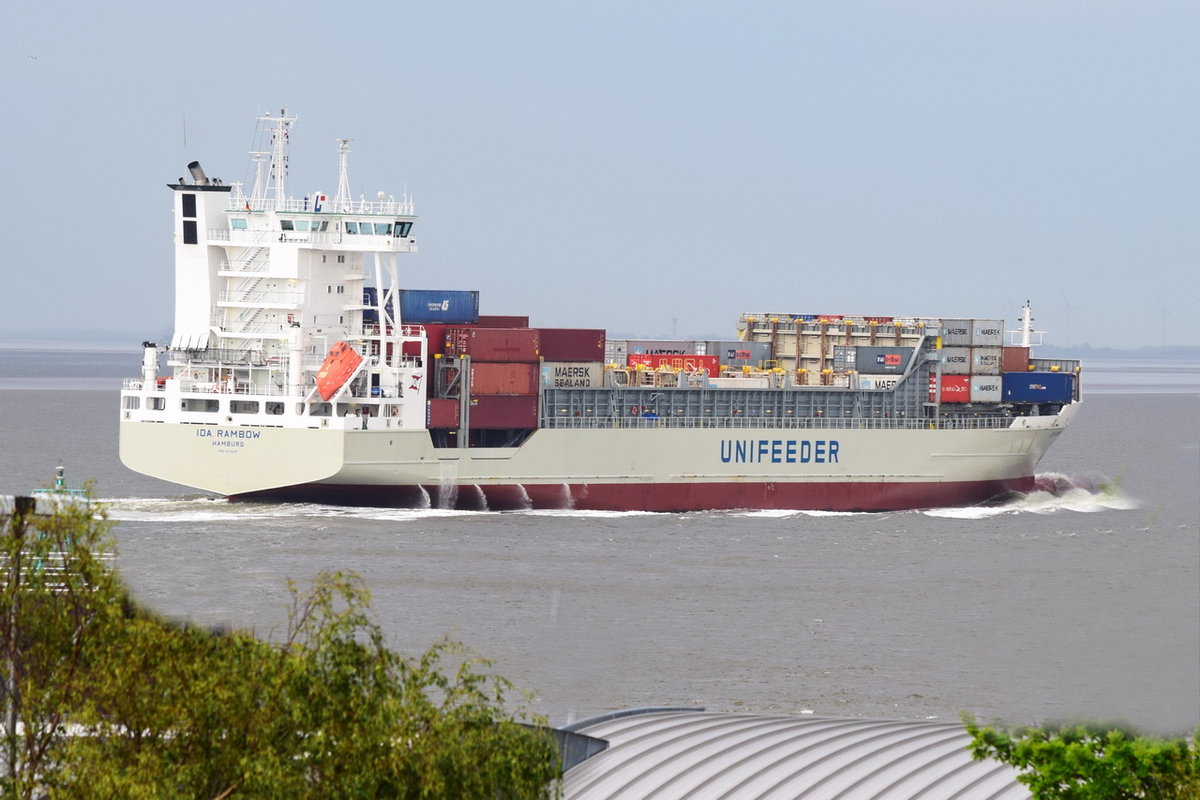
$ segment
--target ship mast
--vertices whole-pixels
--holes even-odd
[[[1023,308],[1020,320],[1021,326],[1019,330],[1009,332],[1014,339],[1019,335],[1019,340],[1015,341],[1019,346],[1028,348],[1033,345],[1040,345],[1042,342],[1042,335],[1046,332],[1034,330],[1033,325],[1034,319],[1031,308],[1031,303],[1028,299]],[[1033,340],[1036,335],[1036,341]]]
[[[271,130],[270,151],[256,151],[251,154],[256,164],[255,184],[251,196],[251,201],[256,208],[263,208],[264,202],[268,194],[273,194],[276,209],[282,208],[286,197],[286,181],[288,169],[288,160],[287,149],[289,136],[288,131],[297,119],[297,115],[289,115],[286,108],[280,110],[279,117],[269,113],[257,118],[262,130]],[[265,181],[263,171],[264,161],[270,158]]]
[[[352,139],[344,138],[338,138],[339,168],[339,179],[337,192],[334,201],[334,208],[340,211],[349,211],[351,202],[348,174],[348,159],[349,145]]]

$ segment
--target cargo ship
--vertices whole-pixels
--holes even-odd
[[[408,195],[352,195],[348,168],[350,140],[338,140],[338,190],[287,194],[288,142],[296,117],[284,111],[259,117],[260,142],[252,188],[208,177],[197,161],[174,183],[175,329],[170,343],[145,342],[141,374],[124,382],[120,402],[120,457],[129,469],[231,498],[415,508],[648,510],[770,509],[876,511],[976,504],[1033,488],[1036,464],[1080,407],[1080,366],[1076,361],[1035,358],[1031,312],[1026,304],[1020,331],[1007,332],[999,319],[766,312],[740,314],[726,339],[699,341],[613,339],[604,330],[534,327],[526,316],[481,316],[477,291],[403,288],[399,258],[417,252],[414,203]]]

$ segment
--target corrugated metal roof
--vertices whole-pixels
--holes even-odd
[[[601,800],[605,798],[738,798],[811,798],[815,799],[928,798],[1013,799],[1030,797],[1028,789],[1016,781],[1017,770],[994,760],[973,761],[967,749],[969,737],[960,723],[858,719],[810,715],[799,717],[693,711],[657,711],[581,722],[571,727],[573,731],[610,742],[608,748],[569,769],[562,780],[565,800]]]

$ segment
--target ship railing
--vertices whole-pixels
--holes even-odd
[[[231,197],[229,209],[234,211],[303,213],[316,214],[358,214],[384,216],[413,216],[415,212],[415,205],[411,197],[403,195],[398,199],[392,196],[382,200],[369,201],[362,197],[356,200],[349,200],[335,207],[333,199],[327,197],[318,203],[312,195],[301,198],[287,198],[280,200],[273,198],[261,198]]]
[[[836,430],[859,429],[882,430],[909,430],[938,429],[942,430],[1001,429],[1011,427],[1012,418],[999,416],[926,418],[912,417],[855,418],[849,417],[774,418],[767,416],[706,417],[684,416],[659,416],[648,415],[627,417],[613,416],[550,416],[542,419],[542,427],[575,429],[606,428],[768,429],[791,430]]]
[[[1034,371],[1047,372],[1056,372],[1075,373],[1081,369],[1081,361],[1076,359],[1031,358],[1029,362]]]
[[[304,296],[303,292],[293,291],[271,291],[249,292],[223,291],[218,294],[218,302],[227,303],[241,303],[257,305],[265,305],[282,308],[298,306],[303,300]]]
[[[228,349],[220,348],[190,349],[170,348],[168,352],[168,360],[175,362],[192,362],[215,363],[223,365],[254,366],[268,366],[279,362],[281,357],[270,355],[262,350],[248,349]]]

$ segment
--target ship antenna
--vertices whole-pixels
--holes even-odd
[[[349,144],[354,140],[346,138],[338,138],[339,166],[339,179],[337,192],[334,201],[334,208],[344,211],[349,209],[351,200],[348,172],[348,162]]]
[[[298,118],[295,114],[289,115],[286,108],[282,108],[278,116],[269,113],[257,118],[262,129],[269,129],[271,133],[270,151],[253,151],[251,155],[256,164],[256,176],[252,199],[257,205],[265,200],[268,193],[273,193],[277,208],[281,208],[286,197],[286,181],[288,169],[288,158],[289,130]],[[269,169],[265,182],[263,176],[263,160],[269,158]]]
[[[1041,344],[1044,331],[1036,331],[1033,327],[1034,319],[1031,308],[1031,303],[1028,299],[1023,307],[1021,319],[1021,330],[1009,332],[1009,337],[1022,347],[1028,347]]]

